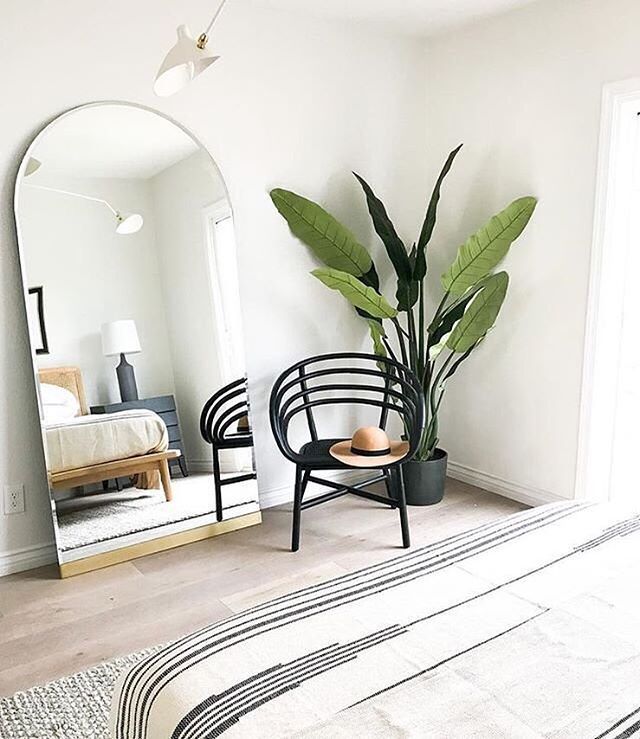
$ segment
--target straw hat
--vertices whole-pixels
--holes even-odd
[[[373,427],[360,427],[350,439],[336,443],[330,447],[329,451],[332,456],[341,462],[350,466],[367,468],[388,465],[400,460],[408,453],[409,445],[407,441],[390,441],[384,429]]]

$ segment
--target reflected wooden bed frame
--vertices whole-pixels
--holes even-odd
[[[132,559],[214,537],[225,533],[260,524],[262,519],[261,512],[257,511],[219,522],[207,524],[191,529],[161,536],[67,562],[58,562],[60,577],[66,578],[128,561]],[[117,476],[125,476],[155,469],[159,470],[166,498],[170,501],[172,496],[168,460],[180,456],[179,450],[169,450],[168,452],[156,453],[48,475],[52,489],[63,489],[92,482],[97,482]],[[78,400],[82,415],[89,415],[81,372],[76,366],[38,369],[39,381],[60,386],[72,392]]]
[[[162,486],[167,502],[171,501],[173,497],[169,467],[169,460],[180,457],[180,450],[170,450],[129,458],[53,473],[48,473],[50,485],[53,490],[62,490],[120,477],[126,477],[147,472],[159,471]],[[81,370],[77,367],[42,368],[37,373],[41,382],[61,387],[72,393],[78,400],[81,415],[89,415]]]

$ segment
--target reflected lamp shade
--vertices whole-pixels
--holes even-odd
[[[187,85],[193,79],[205,70],[219,58],[206,48],[206,35],[203,42],[195,40],[186,25],[180,25],[177,30],[178,40],[165,57],[156,76],[153,89],[156,95],[163,97],[172,95]]]
[[[129,354],[142,352],[136,326],[135,321],[129,319],[115,321],[103,324],[101,328],[102,344],[103,354],[106,356],[116,356],[122,354]]]

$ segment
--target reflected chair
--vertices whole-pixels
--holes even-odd
[[[253,447],[253,437],[249,422],[249,410],[246,378],[241,378],[225,386],[212,395],[204,405],[200,418],[200,431],[203,439],[212,446],[213,466],[217,520],[222,521],[223,514],[222,505],[222,486],[256,479],[256,471],[222,478],[221,473],[219,452],[225,450]]]
[[[391,359],[365,353],[338,353],[318,356],[300,361],[283,372],[275,382],[270,399],[270,423],[277,444],[284,457],[296,465],[291,550],[299,550],[301,511],[351,493],[399,510],[403,547],[411,546],[403,477],[401,464],[411,460],[416,453],[424,425],[424,399],[419,381],[407,367]],[[325,413],[332,406],[345,406],[374,414],[379,427],[386,430],[390,416],[399,416],[401,432],[409,445],[408,452],[399,462],[366,468],[377,472],[374,477],[351,485],[314,476],[317,470],[330,471],[355,470],[331,456],[329,449],[344,438],[322,438],[318,431],[317,412]],[[301,414],[309,439],[297,452],[292,448],[289,437],[291,421]],[[333,489],[329,492],[304,501],[304,495],[309,481]],[[361,489],[377,482],[385,482],[387,497]]]

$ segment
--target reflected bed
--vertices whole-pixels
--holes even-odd
[[[80,415],[44,423],[48,468],[53,489],[66,489],[119,477],[136,476],[136,486],[141,489],[157,488],[161,479],[166,501],[172,500],[168,460],[179,456],[180,451],[170,450],[166,425],[157,414],[146,410],[134,410],[108,414],[88,415],[81,371],[75,367],[43,369],[39,371],[40,383],[59,387],[71,393],[78,401]]]

